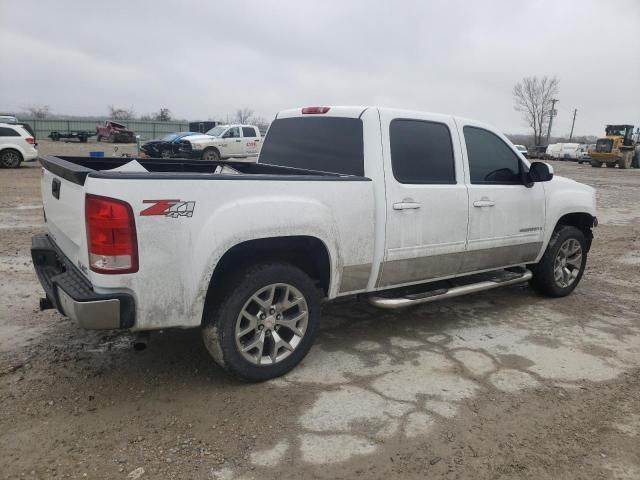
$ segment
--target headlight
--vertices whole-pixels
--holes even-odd
[[[202,149],[202,145],[197,143],[191,143],[191,146],[192,150],[200,150]]]

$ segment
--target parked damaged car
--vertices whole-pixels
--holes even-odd
[[[113,143],[119,142],[120,143],[135,143],[135,133],[124,125],[113,121],[105,121],[97,124],[96,129],[97,141],[107,141]]]
[[[175,133],[171,133],[161,138],[147,142],[140,147],[140,157],[161,158],[168,158],[181,157],[179,151],[182,140],[192,135],[198,135],[198,132],[177,132]]]

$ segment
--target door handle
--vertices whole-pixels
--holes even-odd
[[[495,204],[495,202],[486,198],[483,198],[483,199],[476,201],[473,202],[474,207],[493,207]]]
[[[421,205],[421,204],[417,202],[413,202],[407,201],[409,202],[402,202],[394,203],[393,205],[393,209],[396,210],[415,209],[419,209]]]

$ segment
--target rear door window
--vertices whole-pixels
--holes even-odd
[[[506,143],[496,135],[489,131],[478,127],[465,126],[463,130],[466,144],[470,173],[471,184],[521,184],[520,167],[520,159]]]
[[[242,127],[243,138],[244,137],[257,137],[257,135],[254,128],[250,127]]]
[[[358,118],[328,117],[321,117],[313,116],[276,119],[270,126],[259,159],[260,163],[342,174],[362,176],[364,172],[363,137],[363,130],[362,121]]]
[[[405,184],[456,184],[455,175],[454,160],[451,136],[448,127],[441,123],[409,119],[395,119],[389,124],[392,168],[394,176],[398,182]]]
[[[6,127],[0,127],[0,137],[19,137],[21,136],[19,132],[12,128]]]

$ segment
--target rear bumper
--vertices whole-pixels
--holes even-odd
[[[134,325],[135,317],[135,304],[132,296],[124,293],[105,295],[95,293],[90,282],[66,257],[47,234],[39,234],[32,237],[32,245],[31,252],[35,270],[39,280],[48,298],[59,312],[77,322],[80,327],[87,329],[123,329],[130,328]]]

